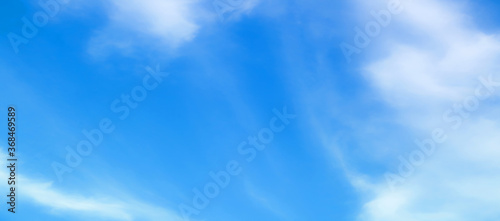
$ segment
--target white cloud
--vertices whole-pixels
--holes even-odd
[[[58,214],[63,214],[75,217],[74,220],[78,220],[76,217],[93,219],[97,218],[100,220],[106,219],[107,220],[158,220],[181,221],[182,219],[176,214],[168,209],[152,205],[133,199],[119,199],[114,197],[104,196],[83,196],[76,194],[70,194],[60,191],[53,187],[51,182],[42,182],[31,179],[23,175],[16,174],[18,187],[18,200],[30,199],[25,201],[48,208],[51,213]],[[0,170],[0,179],[7,180],[8,175],[5,170]],[[6,183],[2,182],[0,186],[3,190],[7,188]],[[7,159],[6,155],[2,152],[0,155],[0,159]]]
[[[110,0],[113,4],[110,14],[111,19],[114,25],[159,37],[168,43],[174,46],[186,41],[193,39],[199,27],[195,22],[196,16],[195,1],[191,0],[180,1],[172,0]]]
[[[500,69],[498,63],[500,52],[500,38],[496,35],[488,35],[473,27],[468,16],[464,16],[463,9],[449,2],[438,0],[420,0],[406,3],[405,11],[392,21],[401,25],[399,30],[400,36],[396,36],[382,49],[389,53],[387,57],[370,62],[366,67],[365,75],[386,102],[399,112],[401,122],[410,129],[425,133],[443,124],[441,118],[445,110],[454,104],[473,94],[479,82],[477,77],[492,74],[494,79],[500,80]],[[498,147],[500,130],[497,114],[491,111],[495,106],[490,102],[483,100],[480,104],[481,111],[475,112],[458,131],[448,130],[449,140],[439,147],[436,153],[428,158],[424,165],[417,167],[416,172],[405,184],[393,190],[383,181],[375,185],[370,194],[376,195],[366,202],[359,216],[359,220],[368,221],[416,221],[425,220],[430,221],[491,220],[500,216],[500,211],[494,206],[500,204],[500,175],[498,177],[500,152]]]
[[[210,20],[210,16],[206,14],[207,12],[199,7],[199,2],[195,0],[109,0],[109,4],[107,8],[107,13],[109,17],[109,24],[101,30],[96,32],[95,36],[91,39],[88,52],[95,56],[105,56],[111,49],[118,49],[128,54],[132,49],[130,47],[141,42],[153,42],[153,47],[167,49],[176,48],[184,43],[192,40],[196,35],[200,28],[200,23],[205,20]]]
[[[191,41],[196,37],[202,26],[217,22],[218,12],[211,4],[197,0],[109,0],[106,8],[109,19],[109,24],[102,29],[97,31],[90,41],[88,52],[97,57],[106,56],[112,50],[117,49],[126,54],[133,53],[133,46],[142,46],[147,45],[162,50],[167,51],[177,48],[183,44]],[[230,14],[230,20],[237,20],[241,15],[250,13],[254,7],[258,4],[258,0],[243,0],[236,6],[232,6],[225,2],[224,14]]]

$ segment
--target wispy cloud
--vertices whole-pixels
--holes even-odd
[[[245,190],[250,199],[263,208],[281,219],[286,220],[294,220],[294,214],[289,209],[285,207],[283,203],[276,200],[271,194],[262,192],[262,190],[260,190],[248,180],[245,180],[244,185],[245,183]]]
[[[20,200],[29,199],[27,202],[48,208],[50,213],[57,215],[59,214],[72,217],[76,220],[84,218],[104,220],[164,220],[181,221],[182,219],[173,212],[168,209],[153,205],[148,204],[135,199],[121,199],[120,197],[106,196],[85,196],[78,194],[61,191],[52,186],[52,182],[45,182],[32,179],[25,175],[17,175],[18,196]],[[4,170],[0,170],[0,178],[6,181],[8,175]],[[0,154],[0,159],[8,159],[3,151]],[[2,189],[7,189],[6,183],[2,182]]]

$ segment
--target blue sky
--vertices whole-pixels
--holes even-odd
[[[7,213],[8,205],[2,203],[1,220],[213,220],[284,220],[427,221],[498,220],[500,203],[498,94],[500,44],[498,16],[499,4],[494,1],[466,1],[426,0],[352,1],[174,0],[39,1],[8,0],[1,9],[0,84],[2,109],[14,105],[17,113],[18,164],[16,214]],[[7,196],[6,142],[1,142],[0,192]],[[35,34],[22,19],[33,23],[33,15],[46,16],[46,23],[39,19]],[[356,52],[346,52],[346,45]]]

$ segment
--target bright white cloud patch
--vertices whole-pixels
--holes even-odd
[[[110,16],[115,25],[158,37],[172,45],[177,45],[183,42],[191,40],[194,36],[199,26],[195,23],[196,13],[194,6],[195,2],[191,0],[182,1],[174,0],[111,0],[114,6],[111,10]]]
[[[196,35],[200,27],[199,22],[204,17],[206,12],[200,9],[197,1],[191,0],[180,1],[176,0],[109,0],[110,4],[108,9],[109,23],[104,29],[97,32],[95,36],[91,39],[89,52],[97,57],[107,53],[108,49],[119,49],[126,53],[132,50],[130,47],[139,42],[154,42],[155,47],[168,49],[177,47],[184,43],[192,40]]]
[[[392,21],[401,25],[399,32],[403,36],[392,36],[397,40],[393,40],[383,49],[389,52],[387,57],[370,62],[366,67],[366,77],[387,103],[398,110],[401,117],[400,121],[410,129],[430,134],[434,127],[443,126],[448,138],[443,144],[438,145],[436,152],[428,157],[422,165],[415,168],[415,172],[401,185],[392,190],[384,181],[370,190],[375,196],[366,202],[359,216],[360,221],[418,221],[425,220],[429,221],[492,220],[500,217],[500,211],[496,205],[500,205],[500,164],[500,160],[498,112],[497,107],[490,101],[499,94],[495,93],[486,100],[479,100],[478,105],[473,111],[468,111],[459,127],[452,129],[453,124],[443,120],[443,114],[456,103],[460,103],[475,95],[480,82],[479,77],[491,75],[494,81],[500,82],[500,68],[497,61],[500,56],[500,36],[486,34],[474,28],[461,9],[448,2],[437,0],[423,0],[419,1],[406,1],[404,12]],[[500,87],[494,87],[497,93]]]

